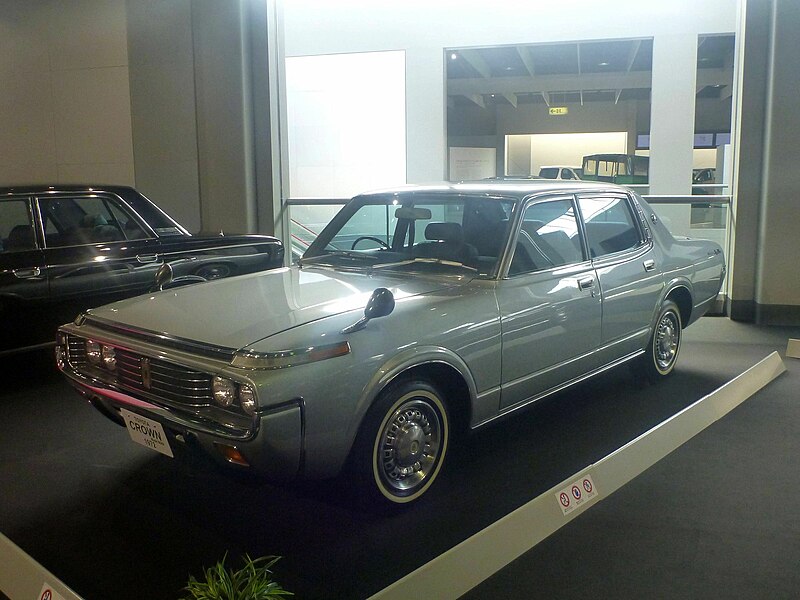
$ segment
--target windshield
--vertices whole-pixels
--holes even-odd
[[[416,193],[392,194],[357,197],[341,210],[308,249],[301,260],[301,265],[322,264],[336,267],[434,272],[465,270],[475,274],[489,276],[495,274],[508,234],[508,225],[514,203],[510,200],[462,195],[455,193]]]
[[[539,176],[544,178],[551,179],[558,179],[559,169],[556,167],[542,167],[539,172]]]

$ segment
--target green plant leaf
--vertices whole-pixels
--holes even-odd
[[[277,582],[273,578],[271,569],[280,558],[279,556],[264,556],[254,559],[246,554],[243,558],[243,566],[237,570],[233,570],[225,566],[227,552],[222,560],[218,562],[212,567],[204,570],[205,581],[198,581],[191,575],[184,591],[188,592],[189,596],[184,596],[184,600],[277,600],[293,594],[285,589]]]

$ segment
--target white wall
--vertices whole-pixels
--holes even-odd
[[[406,132],[405,53],[399,51],[288,58],[286,62],[286,75],[290,182],[289,193],[292,197],[350,197],[365,190],[406,183]]]
[[[76,2],[43,0],[36,2],[4,2],[0,14],[0,162],[0,185],[28,183],[79,182],[134,184],[125,6],[124,0],[83,0]]]
[[[738,0],[709,0],[699,3],[689,0],[644,3],[638,0],[620,0],[610,5],[592,0],[574,0],[556,3],[499,1],[490,4],[477,0],[410,0],[388,3],[371,0],[343,0],[335,3],[324,0],[290,0],[284,8],[287,56],[404,49],[407,54],[407,166],[409,183],[444,179],[446,167],[444,65],[444,48],[638,37],[693,36],[695,50],[697,34],[735,32]],[[653,90],[670,87],[674,75],[666,61],[653,71]],[[685,151],[690,159],[678,161],[690,171],[691,143]],[[670,120],[668,111],[652,118]]]

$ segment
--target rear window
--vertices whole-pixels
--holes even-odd
[[[558,179],[559,168],[541,168],[539,172],[539,176],[544,178],[551,179]]]

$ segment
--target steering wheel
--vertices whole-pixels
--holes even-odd
[[[372,236],[360,236],[353,242],[351,246],[351,250],[354,250],[359,241],[364,240],[369,240],[374,241],[380,244],[383,249],[389,250],[390,248],[388,244],[382,240],[376,237]]]

